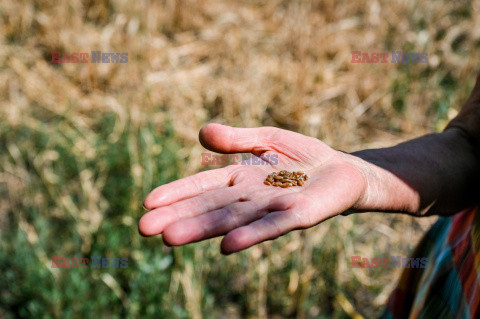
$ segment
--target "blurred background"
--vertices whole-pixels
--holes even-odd
[[[467,98],[477,73],[480,42],[480,1],[333,1],[262,1],[170,0],[166,1],[88,0],[47,1],[1,0],[0,11],[0,318],[90,317],[115,318],[369,318],[377,316],[400,275],[400,269],[351,269],[351,255],[370,257],[407,256],[436,217],[423,218],[371,213],[334,218],[306,231],[299,231],[226,258],[219,253],[219,239],[172,249],[163,245],[161,237],[143,238],[136,232],[144,198],[154,187],[203,170],[198,133],[203,124],[214,122],[243,127],[271,125],[319,138],[334,148],[349,151],[391,145],[429,132],[442,130]],[[51,269],[51,256],[76,257],[128,257],[128,269]],[[356,50],[369,53],[395,51],[428,53],[428,63],[400,64],[352,64],[350,52]],[[96,52],[128,52],[128,63],[51,63],[52,52]]]

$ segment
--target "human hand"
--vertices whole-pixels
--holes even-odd
[[[374,166],[354,156],[334,150],[319,140],[296,133],[272,127],[250,128],[236,128],[215,124],[208,124],[200,132],[200,141],[206,148],[219,153],[243,153],[250,152],[256,155],[278,155],[278,165],[233,165],[196,174],[156,188],[147,196],[144,205],[150,211],[143,216],[139,223],[139,230],[142,235],[147,236],[162,234],[165,243],[176,246],[224,235],[221,245],[222,252],[227,254],[239,251],[266,240],[274,239],[293,230],[311,227],[350,208],[365,210],[373,207],[378,202],[375,198],[376,189],[373,184],[382,173],[378,172]],[[263,182],[269,173],[280,170],[303,171],[310,177],[302,187],[279,188],[265,185]]]

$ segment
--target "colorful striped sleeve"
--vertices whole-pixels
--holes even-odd
[[[417,258],[428,257],[428,268],[407,268],[403,273],[397,286],[392,293],[390,297],[382,318],[480,318],[480,289],[478,276],[480,267],[480,217],[478,213],[479,207],[471,207],[451,217],[441,217],[424,236],[415,250],[412,257]]]

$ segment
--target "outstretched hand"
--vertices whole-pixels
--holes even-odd
[[[277,153],[278,159],[277,165],[233,165],[196,174],[156,188],[147,196],[144,205],[150,211],[143,216],[139,223],[139,229],[142,235],[147,236],[162,234],[165,243],[176,246],[224,235],[221,246],[222,252],[227,254],[239,251],[266,240],[274,239],[292,230],[311,227],[331,217],[339,214],[362,201],[367,184],[365,175],[357,161],[350,155],[336,151],[316,139],[292,132],[271,127],[251,128],[236,128],[215,124],[208,124],[200,132],[200,142],[209,150],[221,153],[244,153],[248,152],[268,158]],[[268,174],[277,170],[303,171],[310,177],[302,187],[279,188],[265,185],[263,182]]]

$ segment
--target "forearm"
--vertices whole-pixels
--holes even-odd
[[[368,210],[381,211],[399,211],[422,216],[431,214],[448,215],[453,214],[479,200],[480,161],[474,144],[471,139],[462,129],[452,128],[440,133],[427,135],[389,148],[364,150],[351,154],[360,159],[357,163],[362,166],[367,182],[367,188],[366,195],[352,208],[362,211]]]

